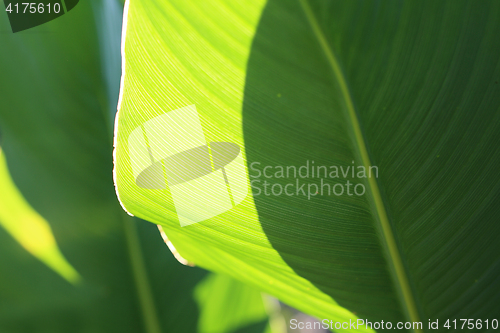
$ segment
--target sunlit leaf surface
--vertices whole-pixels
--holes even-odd
[[[499,313],[500,233],[499,217],[500,179],[498,174],[500,129],[500,42],[500,1],[487,1],[478,6],[472,1],[314,1],[310,0],[222,1],[129,0],[123,52],[125,65],[115,140],[115,180],[120,201],[129,213],[160,225],[183,257],[193,263],[253,284],[305,312],[321,318],[343,321],[359,317],[381,321],[422,321],[461,318],[490,318]],[[248,195],[240,204],[230,205],[208,191],[204,197],[185,184],[183,195],[191,197],[192,213],[176,202],[180,198],[176,180],[170,176],[170,150],[203,142],[230,142],[240,146],[248,170],[247,187],[250,194],[250,180],[260,180],[261,195]],[[341,195],[324,195],[316,170],[315,176],[279,178],[276,167],[314,165],[347,169],[346,176],[322,176],[332,185],[351,188]],[[168,137],[176,123],[181,129],[183,117],[152,126],[193,104],[197,109],[204,137],[199,139],[200,128],[193,126],[175,140]],[[263,181],[283,187],[292,182],[293,194],[264,194]],[[138,128],[144,132],[141,156],[131,133]],[[358,167],[376,170],[371,178],[358,176]],[[219,213],[198,223],[199,210]],[[148,183],[137,179],[149,165]],[[308,194],[301,195],[295,181],[305,184]],[[203,162],[197,159],[182,165],[188,169]],[[186,216],[196,223],[181,227]],[[234,182],[229,178],[226,182],[232,193]],[[267,165],[267,177],[261,174]],[[352,192],[359,183],[358,194]]]

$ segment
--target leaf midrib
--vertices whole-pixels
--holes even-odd
[[[382,199],[376,179],[368,177],[368,193],[374,205],[376,218],[379,223],[383,238],[381,241],[386,248],[389,256],[390,262],[394,270],[395,279],[401,292],[400,301],[405,307],[406,312],[412,322],[420,322],[419,316],[414,298],[404,266],[387,215],[384,203]],[[324,34],[321,29],[317,20],[307,0],[299,0],[302,7],[313,32],[326,56],[327,60],[333,71],[334,75],[338,82],[345,102],[350,124],[349,130],[353,131],[354,144],[357,149],[362,161],[363,166],[368,169],[371,164],[359,122],[347,84],[337,59]],[[419,328],[415,332],[423,332]]]

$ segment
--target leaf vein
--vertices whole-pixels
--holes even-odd
[[[420,321],[417,309],[406,272],[392,230],[380,192],[377,182],[374,178],[368,178],[368,185],[370,196],[374,204],[376,218],[379,223],[383,238],[382,241],[386,247],[394,273],[402,298],[401,303],[405,306],[407,315],[411,321],[416,322]],[[364,140],[360,125],[349,90],[348,86],[336,56],[329,44],[307,0],[299,0],[308,22],[324,53],[338,83],[345,102],[349,120],[355,141],[355,145],[365,168],[368,169],[371,164],[367,149]],[[419,328],[415,332],[422,332]]]

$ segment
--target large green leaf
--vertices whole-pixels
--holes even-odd
[[[127,212],[161,225],[183,257],[199,265],[253,283],[287,303],[315,316],[344,321],[356,315],[380,321],[421,320],[425,326],[429,319],[492,318],[499,313],[500,227],[498,223],[500,180],[497,172],[500,153],[496,146],[500,138],[500,42],[500,1],[487,1],[478,6],[472,1],[315,1],[311,0],[227,1],[130,0],[128,6],[126,33],[123,46],[124,72],[115,139],[115,167],[117,192]],[[252,177],[266,166],[314,166],[363,167],[377,166],[371,178],[362,178],[358,175],[325,179],[331,185],[363,184],[364,195],[323,195],[312,185],[312,195],[252,195],[229,211],[204,221],[181,227],[170,189],[149,189],[137,185],[132,168],[129,141],[130,133],[151,119],[194,103],[198,112],[207,142],[227,141],[240,145]],[[178,142],[146,143],[154,162],[162,159],[155,153],[173,150]],[[298,179],[260,176],[259,180],[285,185]],[[192,204],[210,208],[211,197]],[[317,177],[298,180],[302,183],[321,184]],[[169,129],[156,129],[156,137],[167,136]],[[144,127],[146,137],[152,133]]]
[[[0,331],[11,333],[30,332],[121,332],[200,332],[205,327],[199,323],[200,314],[210,310],[211,304],[198,303],[193,291],[208,274],[203,269],[182,266],[174,258],[161,238],[157,227],[126,215],[121,208],[114,192],[112,178],[112,109],[116,107],[120,71],[119,44],[122,8],[116,1],[83,1],[69,13],[44,25],[15,34],[10,31],[6,15],[0,14],[0,102],[0,129],[2,135],[0,165],[0,227],[0,261]],[[238,303],[241,295],[261,296],[259,291],[234,282],[226,292],[234,295],[232,302]],[[266,317],[240,317],[224,332],[262,322]],[[251,313],[263,307],[263,303],[241,303],[240,311]],[[12,181],[5,166],[3,152],[6,158]],[[262,332],[264,327],[255,327],[252,332]]]

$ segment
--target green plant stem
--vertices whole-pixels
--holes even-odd
[[[148,333],[161,333],[161,330],[153,297],[146,270],[145,264],[143,260],[142,251],[140,245],[140,241],[138,237],[135,222],[131,217],[123,215],[124,228],[127,246],[130,259],[133,276],[144,321],[145,331]]]
[[[67,8],[65,2],[65,0],[61,0],[62,5],[64,13],[67,13]]]
[[[383,237],[383,242],[387,249],[394,272],[396,282],[398,285],[402,298],[401,303],[405,306],[406,312],[410,320],[414,322],[420,322],[419,316],[412,292],[402,260],[387,215],[377,182],[373,177],[368,178],[369,191],[375,207],[377,220],[379,221]],[[329,63],[338,82],[345,101],[349,119],[355,140],[355,144],[364,166],[367,170],[371,164],[359,122],[346,81],[343,74],[338,61],[321,28],[307,0],[300,0],[301,5],[316,37]],[[418,328],[415,332],[422,332]]]

